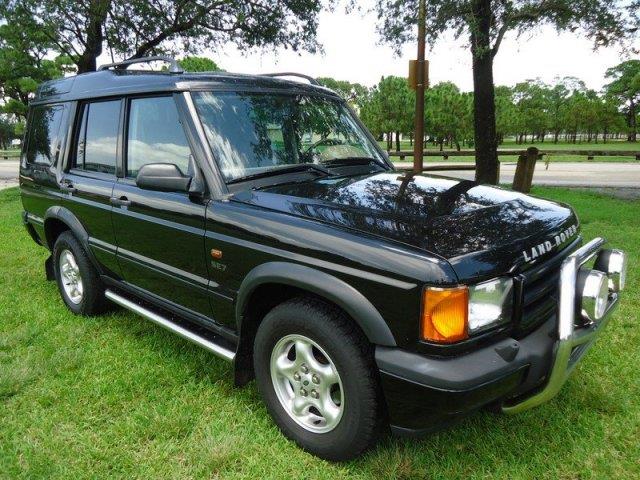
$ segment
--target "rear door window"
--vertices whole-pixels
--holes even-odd
[[[173,97],[168,96],[160,97],[136,98],[130,101],[129,119],[127,139],[127,177],[136,177],[141,167],[147,164],[156,163],[175,164],[183,174],[188,174],[190,150],[183,128],[180,122],[177,108]]]
[[[83,170],[111,174],[116,174],[117,142],[121,104],[120,100],[108,101],[86,103],[81,106],[80,127],[77,134],[75,167]]]
[[[61,122],[64,110],[62,105],[34,106],[30,122],[30,137],[27,145],[26,156],[26,161],[30,164],[53,165],[56,163],[59,151],[60,140],[61,135],[59,135]]]

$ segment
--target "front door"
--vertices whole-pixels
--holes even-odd
[[[124,280],[134,286],[192,312],[211,317],[211,311],[207,287],[209,282],[204,249],[204,238],[206,203],[181,192],[161,192],[139,189],[134,181],[142,165],[153,163],[175,164],[184,175],[190,173],[190,149],[173,95],[161,96],[132,98],[127,101],[123,174],[116,183],[113,193],[114,202],[113,220],[118,249],[118,260]]]
[[[119,277],[119,269],[116,257],[116,246],[111,215],[112,206],[110,201],[116,178],[117,153],[122,99],[104,101],[86,102],[79,105],[69,162],[61,180],[61,188],[65,195],[64,206],[78,218],[89,235],[89,245],[96,258],[111,276]]]

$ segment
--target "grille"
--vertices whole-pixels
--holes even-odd
[[[515,277],[515,301],[516,333],[523,335],[531,331],[556,314],[559,294],[559,280],[560,268],[563,261],[571,252],[578,243],[576,242],[547,261],[530,269]]]

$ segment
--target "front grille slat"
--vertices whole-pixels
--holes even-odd
[[[559,294],[559,275],[561,264],[574,248],[567,248],[542,264],[535,266],[519,275],[521,287],[518,291],[520,296],[515,303],[518,309],[515,313],[515,318],[519,320],[516,326],[516,335],[525,335],[540,325],[556,313]]]

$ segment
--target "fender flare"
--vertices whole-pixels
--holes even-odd
[[[46,228],[47,220],[52,219],[59,220],[69,227],[70,230],[80,242],[85,250],[90,260],[98,271],[99,272],[103,272],[89,245],[89,235],[88,233],[78,218],[68,209],[60,206],[51,206],[45,213],[44,217],[45,239],[51,251],[53,251],[53,245],[47,237],[47,230]]]
[[[311,292],[336,304],[352,317],[373,344],[393,347],[397,345],[389,327],[375,307],[356,289],[342,280],[329,274],[300,264],[285,262],[269,262],[256,267],[247,274],[242,283],[239,290],[236,303],[236,319],[239,332],[242,332],[243,313],[254,290],[262,284],[273,283],[285,284]]]

